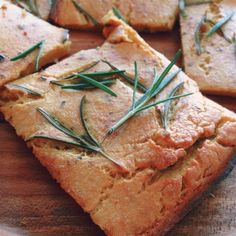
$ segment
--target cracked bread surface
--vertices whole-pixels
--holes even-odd
[[[184,63],[185,73],[197,82],[201,90],[206,93],[230,96],[236,96],[236,67],[235,44],[234,40],[236,39],[236,1],[232,0],[223,0],[219,1],[215,1],[211,4],[207,3],[208,4],[191,5],[186,7],[186,11],[187,17],[180,17],[181,27],[181,36],[184,55]],[[203,52],[199,55],[198,55],[195,44],[195,33],[198,25],[205,14],[209,21],[202,26],[202,33],[207,32],[212,27],[212,23],[210,21],[215,23],[223,19],[227,15],[233,12],[235,12],[232,18],[219,30],[210,37],[200,36],[200,39]]]
[[[0,20],[1,24],[0,31],[0,54],[4,56],[4,59],[0,61],[0,86],[8,82],[19,78],[35,71],[35,59],[39,50],[36,49],[25,57],[16,61],[11,61],[10,59],[25,51],[45,39],[45,41],[39,63],[40,68],[45,65],[53,62],[58,59],[63,57],[68,54],[69,54],[70,44],[69,40],[66,40],[67,30],[60,28],[54,26],[38,18],[9,2],[4,0],[0,0]]]
[[[84,10],[85,10],[92,16],[102,25],[102,18],[113,6],[119,9],[130,25],[136,29],[140,31],[148,31],[152,32],[163,31],[170,31],[173,27],[177,17],[178,11],[178,0],[164,0],[166,1],[158,0],[101,0],[97,1],[85,0],[77,1]],[[76,10],[71,0],[57,0],[54,5],[52,9],[51,18],[55,23],[59,25],[67,28],[80,29],[89,29],[94,28],[93,23],[87,19],[85,15],[80,12]]]
[[[128,168],[128,172],[122,170],[100,155],[53,141],[39,139],[28,142],[35,155],[61,185],[78,203],[108,235],[164,235],[168,230],[181,216],[192,200],[199,195],[222,173],[235,152],[236,115],[201,95],[195,82],[190,79],[182,72],[158,95],[157,99],[166,97],[174,86],[184,80],[183,92],[195,92],[192,96],[182,98],[177,101],[171,113],[170,123],[168,129],[164,130],[160,116],[161,106],[149,109],[132,118],[119,129],[104,140],[108,128],[124,115],[132,102],[132,87],[120,78],[111,87],[119,96],[115,98],[98,89],[87,91],[74,92],[61,90],[58,86],[50,84],[51,80],[59,79],[78,71],[82,70],[98,60],[106,59],[120,69],[124,69],[130,76],[134,75],[133,61],[137,61],[139,72],[139,79],[142,84],[149,86],[153,78],[153,66],[157,67],[159,75],[169,63],[168,59],[154,50],[130,27],[109,14],[104,20],[105,26],[104,31],[107,41],[99,48],[82,51],[54,65],[39,73],[34,74],[14,82],[40,93],[42,97],[33,97],[8,85],[3,88],[0,94],[1,102],[0,110],[16,130],[17,134],[26,140],[34,134],[45,134],[59,138],[67,138],[64,134],[49,125],[41,115],[36,111],[36,107],[42,107],[60,120],[66,126],[80,134],[84,132],[80,119],[79,106],[82,97],[86,94],[85,111],[85,118],[92,133],[102,144],[106,152],[114,158],[123,162]],[[97,71],[109,69],[106,64],[100,62],[89,71]],[[176,65],[171,72],[178,70]]]

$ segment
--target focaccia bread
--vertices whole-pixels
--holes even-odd
[[[36,17],[22,9],[8,2],[9,1],[0,0],[0,86],[8,82],[19,78],[20,77],[34,72],[36,65],[36,58],[39,53],[39,47],[37,48],[27,55],[15,61],[10,61],[18,55],[26,51],[37,44],[43,42],[41,54],[39,58],[39,68],[60,58],[61,58],[69,53],[70,43],[68,40],[68,31],[64,29],[56,27]]]
[[[181,32],[182,44],[184,55],[184,65],[186,74],[196,81],[203,92],[229,96],[236,96],[236,56],[235,52],[236,38],[236,1],[232,0],[223,0],[208,4],[190,5],[186,7],[185,11],[187,15],[186,17],[181,17]],[[230,20],[223,25],[220,29],[208,37],[206,35],[215,23],[219,22],[225,19],[227,16],[231,16]],[[205,15],[205,22],[200,28],[199,25]],[[200,43],[201,53],[197,48]]]
[[[104,60],[121,70],[125,70],[125,75],[134,78],[134,62],[137,63],[139,83],[146,88],[150,86],[153,80],[153,67],[159,76],[166,67],[170,61],[153,49],[129,26],[122,21],[109,14],[104,20],[106,42],[99,48],[82,51],[48,68],[44,71],[26,77],[5,86],[0,93],[1,103],[0,111],[16,130],[17,134],[23,138],[33,150],[34,154],[60,184],[78,203],[107,234],[115,236],[126,235],[164,235],[182,216],[188,207],[224,170],[235,152],[236,140],[236,115],[201,95],[195,82],[181,72],[160,92],[154,100],[164,99],[177,84],[182,83],[181,93],[194,93],[176,100],[171,105],[168,126],[164,128],[161,117],[163,105],[150,108],[132,117],[111,135],[107,132],[129,109],[132,103],[133,93],[133,87],[120,75],[109,88],[117,94],[117,98],[106,93],[102,89],[80,90],[64,90],[57,84],[70,78],[74,73],[84,71],[88,74],[110,70],[110,68]],[[88,131],[98,141],[112,161],[99,153],[76,147],[75,139],[83,138]],[[69,133],[73,133],[75,140],[64,133],[65,129],[70,129]],[[179,71],[178,67],[174,66],[169,74]],[[46,117],[41,114],[42,110],[51,115]],[[140,98],[142,94],[141,89],[136,95]],[[54,119],[54,126],[48,121]],[[86,135],[86,140],[92,139]],[[83,109],[80,108],[83,100]]]
[[[158,0],[153,1],[151,0],[104,0],[100,1],[84,0],[75,0],[83,10],[95,19],[100,24],[102,24],[102,18],[113,6],[120,10],[121,13],[131,26],[140,31],[148,31],[152,32],[161,31],[169,31],[173,28],[178,12],[178,0],[164,0],[166,1]],[[54,5],[52,9],[51,17],[54,22],[59,25],[67,28],[80,29],[90,29],[95,27],[94,23],[82,12],[77,9],[74,5],[72,0],[57,0]]]

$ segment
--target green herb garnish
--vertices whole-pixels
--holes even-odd
[[[134,85],[134,79],[130,77],[126,74],[125,73],[121,73],[119,76],[121,77],[130,84],[133,85]],[[102,62],[106,63],[109,67],[115,71],[119,71],[120,70],[109,62],[105,60],[102,60]],[[146,92],[147,90],[147,88],[145,86],[138,82],[137,87],[139,89],[141,90],[139,91]]]
[[[164,110],[161,117],[162,117],[162,121],[164,129],[166,130],[168,126],[169,114],[170,108],[173,100],[168,100],[170,101],[165,102],[164,106]],[[183,86],[184,82],[183,82],[179,84],[169,93],[168,98],[174,97],[176,96],[179,89]]]
[[[5,60],[5,56],[2,54],[0,54],[0,62],[4,60]]]
[[[62,89],[66,89],[79,90],[86,90],[93,89],[98,88],[88,83],[83,83],[69,84],[65,84],[67,85],[58,83],[55,82],[55,84],[61,86]],[[98,82],[104,85],[110,86],[111,85],[115,82],[114,79],[109,79],[101,81]]]
[[[160,93],[160,92],[167,84],[164,79],[165,79],[167,75],[181,55],[181,51],[179,50],[177,54],[176,54],[174,58],[162,73],[160,76],[157,76],[156,70],[154,67],[154,79],[152,84],[148,89],[144,95],[136,101],[134,97],[133,99],[134,103],[124,116],[114,125],[108,130],[108,134],[112,133],[121,126],[128,120],[135,115],[140,112],[145,110],[162,103],[166,102],[170,100],[176,99],[187,96],[191,95],[192,93],[169,97],[165,99],[156,101],[151,103],[147,103],[153,98]],[[176,73],[172,73],[172,79],[174,79],[174,75],[176,75]],[[136,75],[136,79],[137,81],[137,77]]]
[[[187,17],[187,15],[185,11],[185,0],[179,0],[179,8],[181,16],[186,17]]]
[[[41,97],[42,95],[37,92],[34,91],[26,87],[19,85],[15,84],[11,84],[8,86],[15,88],[19,90],[21,90],[31,95]]]
[[[126,19],[124,17],[121,13],[119,9],[115,7],[112,8],[114,14],[117,18],[122,20],[126,23],[127,23]]]
[[[86,16],[94,25],[98,27],[99,26],[100,26],[99,22],[93,17],[85,10],[80,6],[78,2],[75,1],[77,0],[72,0],[73,3],[75,7],[78,11]]]
[[[38,53],[35,60],[35,71],[37,72],[39,69],[39,62],[41,55],[43,46],[45,41],[43,40],[33,46],[22,53],[21,53],[15,57],[11,58],[11,61],[16,61],[25,57],[32,52],[37,49],[38,49]]]
[[[16,3],[23,8],[29,12],[37,16],[40,16],[36,1],[34,0],[24,0],[26,1],[19,0],[15,0]]]
[[[215,24],[206,34],[206,37],[210,37],[211,36],[224,25],[234,16],[234,12],[232,11],[231,13],[227,15],[219,21],[216,23]]]
[[[198,24],[194,33],[194,38],[196,50],[198,55],[200,55],[202,52],[201,41],[200,37],[202,24],[203,25],[206,21],[206,16],[203,16],[199,24]]]
[[[44,135],[36,135],[31,137],[26,141],[30,141],[37,138],[53,140],[54,141],[58,141],[67,144],[73,145],[80,148],[93,152],[101,154],[104,157],[111,161],[115,164],[120,167],[125,168],[119,161],[115,160],[108,155],[103,149],[101,145],[91,133],[89,130],[88,126],[84,117],[84,107],[85,97],[83,97],[80,104],[80,116],[81,120],[85,133],[84,135],[80,135],[76,133],[71,129],[66,127],[63,123],[42,108],[37,108],[37,110],[48,122],[50,124],[63,133],[69,138],[73,141],[64,140]]]

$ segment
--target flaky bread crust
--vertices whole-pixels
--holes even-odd
[[[10,59],[25,51],[44,39],[45,41],[39,63],[39,68],[40,68],[47,64],[54,62],[54,60],[61,58],[68,54],[70,49],[70,44],[69,40],[66,40],[67,34],[67,30],[53,26],[50,24],[32,15],[24,10],[5,0],[0,0],[0,20],[1,24],[0,31],[0,51],[6,59],[0,61],[0,86],[11,81],[31,73],[35,72],[35,60],[38,50],[35,50],[26,57],[16,61],[11,61]]]
[[[35,108],[42,107],[53,114],[67,126],[79,133],[83,133],[78,109],[82,96],[86,94],[86,104],[85,109],[86,119],[92,132],[103,145],[104,149],[111,155],[124,163],[128,170],[124,171],[98,154],[93,154],[64,144],[46,140],[32,140],[27,144],[32,147],[35,155],[61,185],[64,190],[69,193],[103,230],[109,235],[117,236],[124,235],[164,235],[169,228],[177,221],[193,199],[203,192],[223,170],[235,152],[236,141],[234,137],[236,130],[236,115],[199,94],[197,85],[183,73],[179,73],[175,80],[156,99],[165,97],[175,85],[181,81],[185,82],[182,92],[194,92],[193,96],[180,99],[175,105],[169,128],[165,131],[162,126],[159,113],[162,107],[152,108],[134,117],[116,132],[104,139],[107,129],[124,114],[132,103],[132,87],[128,86],[123,80],[118,81],[110,87],[119,95],[116,99],[99,90],[72,92],[66,92],[57,87],[50,84],[51,80],[59,79],[82,69],[100,59],[106,59],[121,69],[125,69],[130,76],[134,76],[133,63],[135,59],[138,64],[140,80],[145,86],[149,86],[154,78],[152,70],[155,65],[159,74],[170,62],[161,54],[152,49],[133,29],[116,18],[111,13],[103,19],[105,26],[104,35],[108,38],[101,48],[82,51],[40,73],[35,74],[14,82],[34,90],[42,94],[42,98],[35,98],[24,92],[11,88],[10,83],[1,93],[1,110],[8,121],[15,127],[17,134],[26,140],[34,134],[45,134],[65,138],[62,133],[50,126]],[[98,63],[91,71],[110,69],[102,63]],[[173,67],[174,72],[179,68]]]
[[[164,0],[166,1],[158,0],[154,1],[148,0],[113,0],[93,1],[83,0],[78,2],[84,10],[85,9],[91,15],[102,25],[102,17],[113,7],[120,9],[121,13],[127,20],[132,27],[139,31],[147,31],[151,32],[166,31],[170,31],[173,27],[177,17],[178,11],[178,0]],[[57,24],[64,27],[74,29],[83,29],[83,30],[95,28],[94,24],[90,21],[81,13],[76,10],[72,2],[67,0],[60,0],[55,3],[51,13],[51,19]]]

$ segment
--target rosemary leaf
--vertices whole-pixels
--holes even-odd
[[[101,71],[90,73],[78,73],[74,75],[81,75],[89,77],[102,77],[106,76],[104,77],[108,76],[117,75],[121,74],[125,72],[125,70],[115,70],[111,71]]]
[[[123,20],[126,24],[127,22],[127,21],[121,13],[119,9],[115,7],[112,8],[114,14],[117,18]]]
[[[32,52],[37,49],[38,49],[38,53],[35,60],[36,60],[35,65],[35,71],[38,71],[39,69],[39,62],[41,55],[43,46],[45,41],[43,40],[41,41],[28,49],[22,53],[21,53],[15,57],[11,58],[11,61],[16,61],[25,57]]]
[[[172,100],[167,101],[164,105],[164,110],[162,114],[162,121],[164,129],[166,130],[168,126],[168,122],[169,114],[170,109]],[[168,98],[170,98],[176,96],[177,93],[179,89],[183,86],[184,82],[183,82],[179,84],[170,92],[170,95],[169,93]]]
[[[227,15],[216,23],[215,24],[206,34],[206,37],[210,37],[211,36],[231,19],[234,15],[234,11],[231,12],[231,13]]]
[[[0,54],[0,62],[4,60],[5,60],[5,56],[2,54]]]
[[[66,89],[79,90],[84,90],[93,89],[97,87],[90,85],[92,84],[86,83],[71,84],[65,85],[57,83],[54,84],[61,86],[62,89]],[[114,80],[108,79],[109,80],[100,81],[100,83],[104,85],[108,85],[108,86],[114,83]]]
[[[150,87],[142,97],[138,100],[135,103],[120,120],[116,123],[108,130],[107,134],[111,134],[112,133],[121,126],[128,120],[135,115],[140,112],[158,104],[182,97],[191,95],[192,94],[187,94],[176,96],[169,97],[165,99],[161,100],[159,100],[150,104],[148,104],[152,98],[154,98],[161,91],[160,86],[163,86],[163,82],[163,81],[178,59],[181,55],[181,51],[179,50],[172,61],[169,64],[159,77],[158,75],[157,77],[156,69],[154,67],[154,77],[152,85]],[[167,86],[168,82],[167,84],[164,84],[166,86]]]
[[[31,95],[41,97],[42,95],[41,94],[30,89],[20,85],[14,84],[9,84],[10,87],[15,88],[19,90],[21,90]]]
[[[105,92],[113,96],[117,97],[117,94],[108,87],[105,85],[93,79],[83,75],[82,74],[78,74],[78,77],[88,83],[98,88],[99,88]]]
[[[89,130],[87,123],[85,122],[84,111],[85,96],[83,96],[81,100],[80,109],[80,115],[81,121],[87,135],[91,141],[95,146],[100,147],[100,145],[96,139],[91,133]]]
[[[138,74],[137,63],[135,60],[134,64],[135,72],[134,84],[133,95],[132,110],[134,108],[136,99],[136,95],[138,82]]]
[[[185,0],[179,0],[179,5],[180,15],[183,17],[187,17],[187,15],[185,11]]]
[[[76,0],[72,0],[73,3],[75,7],[78,11],[86,16],[94,25],[98,27],[100,25],[98,21],[93,17],[85,10],[82,8]]]
[[[134,85],[134,79],[130,77],[124,73],[121,73],[120,76],[129,83],[129,84]],[[139,82],[138,81],[137,88],[141,90],[139,91],[146,92],[147,88]],[[120,70],[117,68],[109,62],[105,60],[102,60],[102,62],[106,63],[111,69],[116,70]]]
[[[89,66],[80,71],[76,73],[74,73],[71,75],[69,75],[61,79],[58,80],[60,81],[65,81],[63,80],[67,81],[72,80],[77,77],[75,75],[75,74],[82,73],[92,68],[97,65],[100,61],[99,60],[94,62],[90,64],[89,65]],[[50,82],[53,83],[53,81]]]
[[[198,24],[194,33],[194,38],[196,50],[198,55],[200,55],[202,52],[201,42],[200,37],[201,29],[202,25],[206,22],[206,16],[203,16],[199,24]]]

